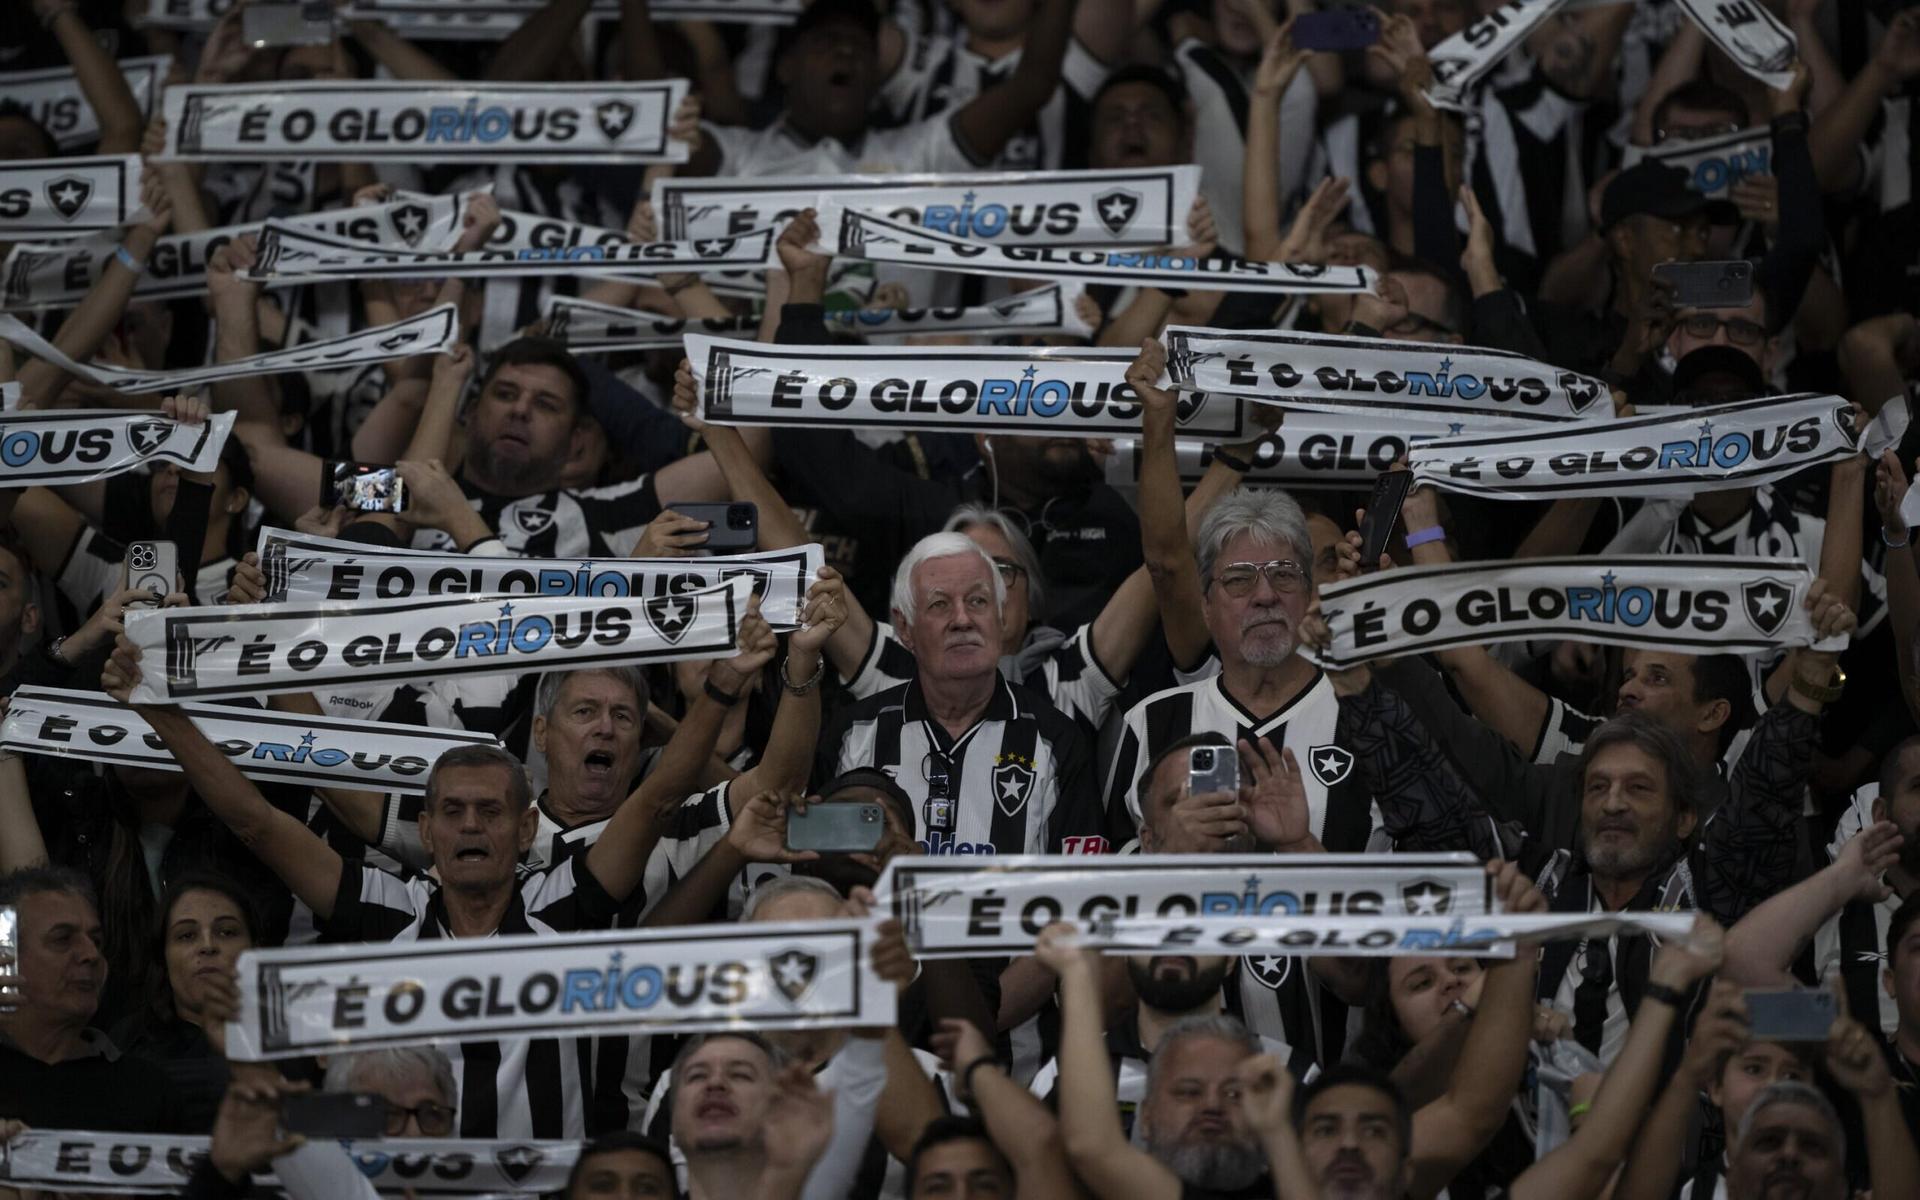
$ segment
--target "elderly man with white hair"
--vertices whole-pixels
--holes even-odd
[[[919,845],[930,854],[1059,853],[1064,846],[1093,853],[1105,848],[1088,738],[1046,695],[1005,677],[1000,669],[1006,585],[997,566],[975,541],[956,531],[927,535],[908,552],[896,572],[891,598],[892,626],[918,666],[913,678],[861,700],[844,711],[834,734],[823,740],[819,778],[830,778],[855,767],[878,767],[891,775],[913,800]]]

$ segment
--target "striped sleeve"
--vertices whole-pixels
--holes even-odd
[[[884,622],[874,622],[871,641],[858,669],[850,679],[844,681],[849,694],[856,699],[863,699],[906,682],[916,675],[917,665],[911,654],[899,640],[892,626]]]
[[[1125,682],[1110,679],[1095,657],[1091,643],[1091,624],[1080,626],[1072,636],[1053,651],[1041,666],[1046,692],[1061,711],[1095,729],[1104,722]]]
[[[343,864],[341,878],[331,916],[326,920],[323,940],[330,943],[394,941],[418,927],[423,918],[429,893],[423,881],[408,882],[386,872],[347,859]]]

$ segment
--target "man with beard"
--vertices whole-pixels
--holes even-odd
[[[1843,1200],[1852,1193],[1847,1179],[1845,1130],[1831,1102],[1816,1088],[1794,1080],[1773,1083],[1755,1096],[1734,1136],[1726,1180],[1727,1200]],[[1871,1196],[1909,1196],[1920,1194],[1920,1153],[1916,1153],[1911,1127],[1903,1114],[1895,1081],[1869,1033],[1858,1023],[1843,1016],[1832,1025],[1826,1043],[1826,1070],[1858,1103],[1863,1128]]]

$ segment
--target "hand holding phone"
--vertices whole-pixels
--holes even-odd
[[[1362,541],[1360,569],[1363,573],[1379,570],[1379,562],[1400,519],[1401,510],[1412,484],[1413,474],[1406,470],[1394,470],[1381,473],[1376,479],[1372,495],[1361,522]]]
[[[364,512],[403,513],[408,509],[406,481],[395,467],[327,460],[323,466],[320,505],[328,508],[341,507]]]
[[[757,506],[750,502],[712,503],[694,502],[668,504],[666,509],[687,518],[704,522],[709,526],[704,549],[716,553],[749,552],[757,547]]]
[[[327,45],[335,36],[332,6],[324,0],[299,0],[295,2],[251,4],[242,11],[242,39],[247,46],[255,48]]]
[[[1240,788],[1240,765],[1237,750],[1228,746],[1195,746],[1188,749],[1188,795],[1198,795],[1220,793],[1238,796]]]
[[[178,551],[174,542],[163,540],[144,540],[129,543],[125,556],[124,573],[124,588],[149,592],[154,596],[154,600],[131,603],[125,607],[156,607],[175,591],[178,583]]]
[[[1295,50],[1343,52],[1364,49],[1380,41],[1381,28],[1378,14],[1373,9],[1335,7],[1319,11],[1298,13],[1293,19],[1290,41]]]
[[[1675,308],[1742,308],[1751,303],[1754,295],[1753,264],[1745,260],[1700,262],[1668,262],[1657,264],[1651,272],[1655,281],[1672,287],[1672,303]]]
[[[388,1102],[378,1094],[361,1092],[341,1093],[317,1092],[300,1092],[283,1095],[280,1102],[280,1124],[286,1132],[316,1138],[362,1140],[385,1137]]]
[[[787,814],[785,846],[788,851],[813,851],[824,854],[871,853],[878,847],[886,831],[884,811],[880,804],[868,802],[815,802],[802,810],[790,809]]]
[[[1751,1035],[1754,1039],[1787,1042],[1824,1042],[1839,1015],[1837,998],[1832,991],[1822,988],[1784,988],[1780,989],[1748,989],[1742,993],[1747,1007]]]

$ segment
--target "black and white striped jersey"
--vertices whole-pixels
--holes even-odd
[[[648,523],[662,510],[650,474],[607,487],[569,489],[518,498],[499,497],[485,492],[463,477],[460,482],[472,505],[511,553],[531,558],[594,558],[629,557]],[[413,544],[416,549],[444,550],[453,548],[444,532],[424,528],[417,532]]]
[[[1000,677],[985,712],[973,727],[955,739],[931,716],[917,678],[863,699],[843,711],[833,733],[822,740],[818,777],[823,780],[853,768],[871,766],[885,770],[912,798],[920,850],[928,854],[1104,853],[1106,848],[1089,738],[1079,725],[1038,692]]]
[[[1006,81],[1020,64],[1020,49],[993,61],[966,48],[966,32],[927,36],[903,30],[906,44],[900,65],[881,88],[877,103],[888,126],[904,125],[948,114],[960,109],[983,91]],[[1025,129],[1013,135],[990,166],[1005,170],[1056,170],[1069,166],[1083,166],[1090,137],[1091,103],[1109,69],[1075,38],[1064,55],[1060,84],[1052,97]]]
[[[1565,98],[1535,73],[1512,86],[1483,88],[1477,94],[1470,120],[1470,178],[1485,213],[1507,248],[1541,265],[1585,235],[1588,227],[1587,186],[1582,158],[1586,102]]]
[[[459,1136],[467,1138],[583,1138],[586,1134],[585,1084],[591,1077],[588,1039],[535,1038],[465,1042],[446,1046],[458,1090]],[[329,943],[420,941],[452,937],[438,883],[425,878],[404,879],[359,863],[346,862],[331,917],[325,923],[324,940]],[[611,927],[617,906],[586,869],[584,857],[574,857],[549,870],[523,873],[497,934],[562,933]]]
[[[1193,108],[1194,161],[1202,167],[1201,189],[1215,218],[1221,247],[1234,254],[1244,251],[1243,180],[1250,92],[1238,69],[1216,49],[1197,39],[1187,39],[1174,49],[1173,64],[1189,94]],[[1318,99],[1310,73],[1302,70],[1280,99],[1279,196],[1283,210],[1291,207],[1288,200],[1302,188],[1313,149]]]
[[[1124,684],[1111,679],[1098,663],[1091,646],[1091,625],[1084,625],[1062,641],[1059,632],[1042,626],[1029,635],[1028,649],[1038,652],[1039,661],[1022,675],[1022,682],[1029,688],[1047,695],[1058,709],[1096,731],[1105,720]],[[909,681],[917,672],[917,663],[889,623],[877,622],[866,654],[853,677],[843,681],[852,696],[860,700]],[[1011,676],[1014,664],[1028,661],[1027,649],[1019,655],[1002,659],[1002,673]],[[1050,650],[1041,647],[1052,642]]]
[[[1848,994],[1851,1013],[1879,1012],[1879,1032],[1892,1039],[1901,1021],[1897,1001],[1880,985],[1888,954],[1887,933],[1892,917],[1906,898],[1891,888],[1889,896],[1881,901],[1851,900],[1816,931],[1811,950],[1813,977],[1821,986],[1830,986],[1835,978],[1842,980]],[[1837,857],[1846,843],[1872,824],[1872,805],[1880,794],[1877,780],[1858,789],[1840,818],[1827,851],[1830,859]]]

